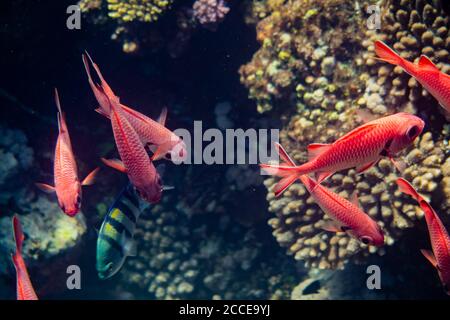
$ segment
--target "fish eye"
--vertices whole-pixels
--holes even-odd
[[[362,236],[360,239],[363,244],[367,245],[371,243],[372,241],[372,239],[370,237],[366,236]]]
[[[412,139],[418,134],[419,130],[418,126],[412,126],[407,132],[407,134],[408,138]]]
[[[78,206],[81,202],[81,197],[78,195],[76,199],[76,202]]]

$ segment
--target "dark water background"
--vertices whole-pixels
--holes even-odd
[[[101,29],[82,20],[82,30],[67,30],[66,25],[66,8],[75,2],[65,0],[51,1],[38,0],[5,1],[0,2],[0,121],[2,125],[23,130],[35,152],[36,164],[36,181],[42,179],[42,173],[52,173],[52,164],[48,157],[53,151],[57,134],[56,111],[53,95],[53,88],[58,87],[63,109],[67,113],[72,142],[77,159],[87,165],[79,176],[84,176],[89,169],[99,165],[99,147],[105,140],[113,142],[109,123],[93,112],[96,102],[87,81],[80,54],[87,50],[99,65],[105,77],[124,102],[131,106],[139,106],[140,110],[155,118],[163,106],[169,106],[168,128],[191,127],[193,120],[203,120],[206,125],[214,126],[213,106],[222,101],[230,101],[233,107],[235,127],[245,128],[250,126],[249,119],[259,118],[254,103],[247,99],[248,92],[239,82],[238,68],[249,60],[258,48],[254,27],[244,24],[241,11],[232,9],[218,31],[199,30],[195,32],[186,52],[177,59],[172,59],[165,50],[145,55],[128,55],[123,53],[119,44],[110,39],[111,30]],[[83,291],[67,291],[63,294],[49,295],[44,298],[113,298],[114,281],[99,281],[95,269],[95,232],[91,229],[80,266],[84,273]],[[405,263],[414,263],[420,253],[415,248],[411,250],[411,261],[396,261],[393,248],[387,248],[388,254],[386,258],[392,266],[392,274],[401,273]],[[266,232],[264,238],[267,243],[267,255],[283,251],[271,236],[271,229],[262,220],[260,228]],[[428,292],[417,292],[417,296],[444,298],[440,289],[431,288]],[[88,222],[88,228],[93,229],[98,222],[90,213],[85,211]],[[263,186],[256,192],[262,208],[265,204],[265,190]],[[167,27],[174,17],[170,13],[161,20],[160,27]],[[437,278],[433,268],[426,268],[424,278]],[[420,288],[421,278],[411,278],[404,281]],[[83,200],[87,203],[95,201],[93,192],[86,192]],[[112,188],[115,193],[126,181],[122,176]],[[11,298],[14,298],[14,279],[11,279]],[[415,236],[411,230],[405,238]],[[258,204],[253,204],[253,210],[258,211]],[[423,244],[427,247],[427,239],[424,235]],[[179,1],[180,5],[192,1]],[[183,106],[177,109],[175,105]]]

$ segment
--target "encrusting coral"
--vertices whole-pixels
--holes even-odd
[[[429,124],[414,145],[400,155],[409,164],[402,176],[414,184],[419,191],[432,200],[436,209],[446,212],[448,201],[438,201],[450,197],[448,185],[449,178],[448,157],[450,148],[446,136],[446,127],[436,115],[437,102],[428,99],[430,107],[420,109],[422,105],[386,102],[389,90],[390,67],[368,63],[368,59],[375,54],[367,50],[366,20],[364,16],[365,8],[357,12],[349,1],[289,1],[257,25],[257,37],[262,45],[251,61],[240,68],[241,82],[248,87],[250,97],[255,100],[259,112],[277,111],[277,115],[285,124],[280,134],[280,142],[298,164],[307,161],[306,148],[309,143],[330,143],[357,126],[357,109],[366,107],[378,117],[400,111],[418,112]],[[264,183],[268,189],[269,210],[275,214],[269,221],[276,239],[295,259],[304,261],[307,267],[330,268],[343,268],[347,260],[361,261],[371,252],[385,253],[385,248],[368,247],[342,233],[336,235],[321,229],[327,218],[300,182],[295,183],[278,199],[270,191],[278,179],[269,177]],[[323,184],[347,199],[356,190],[358,194],[362,208],[380,224],[386,234],[386,244],[391,245],[401,237],[405,229],[413,226],[416,221],[422,217],[422,212],[414,203],[399,193],[394,182],[399,175],[387,158],[383,160],[362,175],[357,175],[354,169],[338,172]],[[374,68],[385,68],[385,80],[379,80],[383,74],[376,73],[372,76]],[[432,24],[441,26],[442,20],[435,16]],[[409,99],[403,90],[403,95],[398,94],[398,99]],[[389,36],[398,35],[400,31],[389,32]],[[406,11],[410,6],[402,5]]]

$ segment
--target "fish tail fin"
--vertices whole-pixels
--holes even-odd
[[[299,178],[301,181],[309,191],[313,190],[318,184],[318,182],[307,175],[301,175]]]
[[[283,162],[280,164],[260,164],[260,166],[264,171],[270,175],[277,176],[283,178],[277,183],[273,189],[274,194],[278,197],[280,195],[291,185],[298,179],[300,172],[300,167],[297,166],[284,149],[279,143],[275,143],[276,150],[280,157]]]
[[[15,241],[16,249],[15,253],[13,256],[13,260],[17,260],[17,257],[21,255],[24,237],[24,236],[21,225],[19,219],[16,215],[14,215],[12,220],[13,228],[13,232]]]
[[[397,184],[401,192],[402,192],[411,196],[418,202],[419,202],[424,199],[419,195],[419,194],[409,182],[403,178],[398,178],[396,181]]]
[[[114,94],[109,86],[104,79],[102,74],[97,64],[93,61],[91,57],[86,50],[82,57],[83,63],[88,77],[88,81],[99,103],[104,115],[109,115],[111,107],[109,99],[114,97],[118,99]],[[94,69],[97,76],[101,83],[96,83],[93,79],[90,70],[90,63]]]
[[[375,42],[375,51],[378,56],[377,60],[381,60],[394,65],[398,65],[403,66],[403,63],[404,59],[397,53],[391,48],[388,46],[382,41],[379,40]]]
[[[58,125],[60,132],[68,132],[67,126],[65,118],[65,114],[62,111],[59,95],[57,88],[54,88],[54,91],[55,101],[58,111],[58,118],[57,116],[58,121]]]
[[[414,188],[408,181],[402,178],[397,178],[396,182],[402,192],[411,196],[416,200],[423,211],[424,211],[427,221],[431,221],[433,219],[437,218],[437,214],[431,206],[428,201],[425,200]]]

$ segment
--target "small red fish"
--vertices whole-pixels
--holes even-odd
[[[440,71],[437,67],[427,56],[422,55],[419,60],[417,65],[405,59],[381,41],[375,41],[375,51],[379,58],[381,60],[391,64],[400,66],[403,70],[413,77],[432,95],[436,98],[441,106],[445,109],[448,114],[450,114],[450,76]]]
[[[120,103],[118,98],[104,79],[99,68],[92,60],[88,53],[82,56],[84,65],[88,76],[89,83],[100,106],[95,111],[108,118],[110,117],[109,110],[109,100],[116,99],[120,107],[124,112],[125,117],[137,133],[144,145],[150,147],[154,153],[153,159],[157,160],[170,154],[170,159],[181,161],[185,159],[187,155],[186,146],[182,139],[174,133],[165,127],[168,109],[164,108],[157,122],[135,110]],[[94,83],[90,73],[88,58],[100,80],[100,84]]]
[[[12,256],[13,263],[15,267],[16,273],[17,300],[38,300],[37,296],[32,285],[27,269],[21,253],[24,237],[20,223],[20,222],[17,216],[13,216],[12,222],[13,226],[13,230],[16,246],[15,252]]]
[[[259,164],[268,174],[283,177],[275,187],[274,192],[277,197],[292,184],[299,176],[311,173],[315,173],[317,182],[320,183],[337,171],[346,169],[356,167],[358,173],[362,173],[377,163],[379,159],[385,156],[391,159],[396,164],[394,158],[396,154],[412,143],[422,131],[424,127],[424,122],[419,118],[413,115],[406,113],[399,113],[374,120],[354,129],[331,144],[312,144],[308,146],[309,162],[298,166],[292,166],[269,164]]]
[[[145,200],[151,203],[156,203],[160,201],[163,189],[160,177],[140,140],[138,135],[127,119],[117,100],[110,100],[110,109],[108,112],[110,116],[112,128],[119,154],[122,161],[116,159],[112,160],[102,159],[105,164],[127,174],[131,183],[134,185],[138,194]]]
[[[74,216],[78,213],[81,206],[81,202],[82,192],[81,187],[93,184],[99,168],[94,169],[80,184],[77,171],[77,165],[74,156],[68,129],[64,115],[61,109],[58,93],[55,88],[55,99],[58,110],[58,121],[59,133],[55,150],[54,163],[54,178],[55,186],[41,183],[36,184],[40,189],[47,193],[56,192],[60,208],[69,216]]]
[[[431,206],[414,188],[409,182],[402,178],[398,178],[396,182],[402,192],[412,196],[419,204],[419,205],[424,212],[432,247],[432,251],[422,249],[421,252],[425,257],[437,270],[446,294],[450,295],[450,237],[438,215]]]
[[[354,194],[351,202],[345,199],[321,185],[307,175],[295,176],[295,180],[299,178],[319,206],[328,216],[332,218],[333,222],[323,227],[325,230],[333,232],[345,232],[367,245],[382,246],[384,243],[384,235],[379,225],[368,215],[360,209],[356,194]],[[280,144],[276,144],[277,151],[283,161],[282,165],[295,167],[295,164]]]

